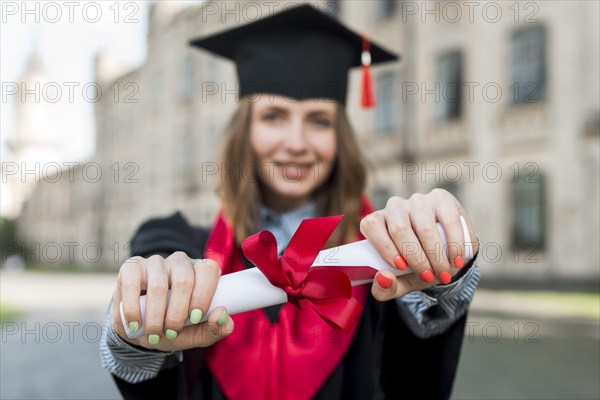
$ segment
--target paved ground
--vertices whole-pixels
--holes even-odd
[[[0,279],[0,295],[3,303],[23,312],[21,321],[14,323],[3,323],[0,347],[0,399],[120,399],[119,394],[110,377],[102,368],[99,361],[99,339],[101,326],[114,286],[114,276],[102,274],[86,274],[62,275],[40,274],[8,275],[1,274]]]
[[[578,307],[565,301],[557,301],[547,296],[534,296],[513,292],[479,291],[471,309],[454,395],[455,399],[599,399],[600,395],[598,376],[600,376],[600,328],[597,309],[587,301],[586,307]],[[107,373],[99,366],[98,345],[101,323],[114,286],[114,276],[99,274],[50,275],[38,273],[19,275],[0,274],[0,294],[3,304],[22,310],[22,318],[19,322],[2,324],[0,348],[0,399],[118,399],[119,395]]]
[[[528,319],[473,316],[468,320],[474,333],[470,336],[467,331],[453,397],[457,399],[600,399],[600,354],[597,322],[574,320],[569,321],[526,318]]]

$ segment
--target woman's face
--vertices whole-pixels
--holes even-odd
[[[250,128],[250,144],[259,164],[258,168],[259,178],[263,188],[263,195],[267,206],[280,211],[293,208],[307,201],[314,190],[327,180],[331,172],[337,151],[335,127],[336,102],[329,100],[293,100],[280,96],[263,95],[253,104]]]

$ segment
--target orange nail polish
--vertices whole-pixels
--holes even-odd
[[[454,264],[456,268],[462,268],[464,264],[464,259],[460,256],[456,256],[454,260]]]
[[[395,266],[401,270],[405,270],[408,266],[408,265],[404,258],[400,255],[399,255],[394,258],[394,262]]]
[[[381,274],[378,274],[376,279],[379,286],[383,288],[384,289],[389,289],[392,285],[392,279],[388,277]]]
[[[435,278],[433,272],[430,270],[426,270],[420,274],[421,279],[426,282],[429,283],[433,282]]]
[[[440,273],[438,277],[439,281],[443,284],[446,284],[450,283],[451,279],[451,276],[449,272],[445,271],[444,271]]]

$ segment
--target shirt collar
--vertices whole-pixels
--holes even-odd
[[[259,212],[261,220],[263,224],[276,223],[278,222],[283,223],[293,221],[302,220],[306,218],[313,218],[316,214],[316,203],[313,199],[294,209],[280,213],[273,210],[261,204],[259,207]]]

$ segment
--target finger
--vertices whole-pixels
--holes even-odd
[[[164,323],[165,335],[169,340],[174,340],[183,328],[188,315],[189,306],[195,279],[193,265],[190,258],[183,252],[175,252],[166,259],[165,262],[170,275],[170,286],[171,290],[168,302],[166,315]]]
[[[206,347],[231,334],[234,329],[234,321],[224,307],[218,307],[211,312],[205,322],[195,325],[184,326],[181,332],[174,340],[162,340],[156,345],[150,344],[145,337],[139,339],[139,345],[148,348],[166,351],[184,350],[197,347]]]
[[[371,292],[375,299],[379,301],[387,301],[392,299],[401,297],[411,292],[423,289],[431,285],[430,284],[423,282],[416,274],[412,273],[396,277],[388,271],[379,271],[375,277]]]
[[[442,206],[437,211],[436,216],[443,228],[447,241],[446,247],[448,252],[449,257],[448,257],[454,267],[461,268],[464,264],[465,248],[463,228],[457,208],[453,206]]]
[[[411,225],[416,233],[419,241],[434,274],[443,285],[449,283],[451,279],[451,274],[449,262],[445,253],[444,244],[437,227],[436,222],[436,218],[433,204],[422,195],[417,196],[411,196],[410,203],[411,212],[409,213]],[[429,272],[425,271],[420,273],[421,278],[430,284],[433,280],[431,269]]]
[[[377,211],[368,215],[361,220],[360,227],[361,232],[369,241],[373,245],[377,251],[388,264],[403,270],[407,268],[407,263],[399,251],[394,242],[389,235],[384,216],[383,211]]]
[[[386,212],[386,225],[391,238],[410,267],[423,281],[429,283],[433,282],[435,278],[429,261],[420,243],[419,239],[413,230],[408,210],[397,207],[390,207]]]
[[[387,301],[394,298],[398,287],[398,283],[395,276],[388,271],[380,271],[376,274],[371,290],[372,294],[375,299],[379,301]]]
[[[219,265],[214,261],[210,259],[205,259],[201,260],[195,260],[194,266],[195,278],[195,283],[192,292],[189,308],[189,314],[191,322],[195,324],[199,323],[211,304],[221,272]]]
[[[213,344],[232,333],[234,329],[234,322],[233,320],[224,307],[219,306],[212,311],[209,315],[207,321],[201,324],[188,327],[185,328],[184,331],[189,328],[193,328],[193,347],[206,347]]]
[[[145,319],[145,332],[149,344],[154,345],[158,344],[162,336],[166,309],[167,305],[168,283],[168,272],[163,258],[156,255],[146,259],[147,289]]]
[[[111,327],[116,333],[123,338],[126,338],[127,336],[122,324],[120,311],[119,306],[121,299],[120,290],[121,292],[121,286],[118,280],[117,281],[116,287],[113,295],[112,300],[112,304]]]
[[[140,306],[140,294],[142,289],[142,285],[145,280],[144,273],[141,263],[145,260],[140,257],[132,257],[125,262],[121,267],[117,281],[118,288],[117,291],[118,298],[115,299],[115,307],[119,308],[120,301],[122,303],[124,318],[131,332],[135,334],[141,325],[142,318]],[[115,321],[120,325],[122,321]],[[120,309],[118,314],[120,316]]]

